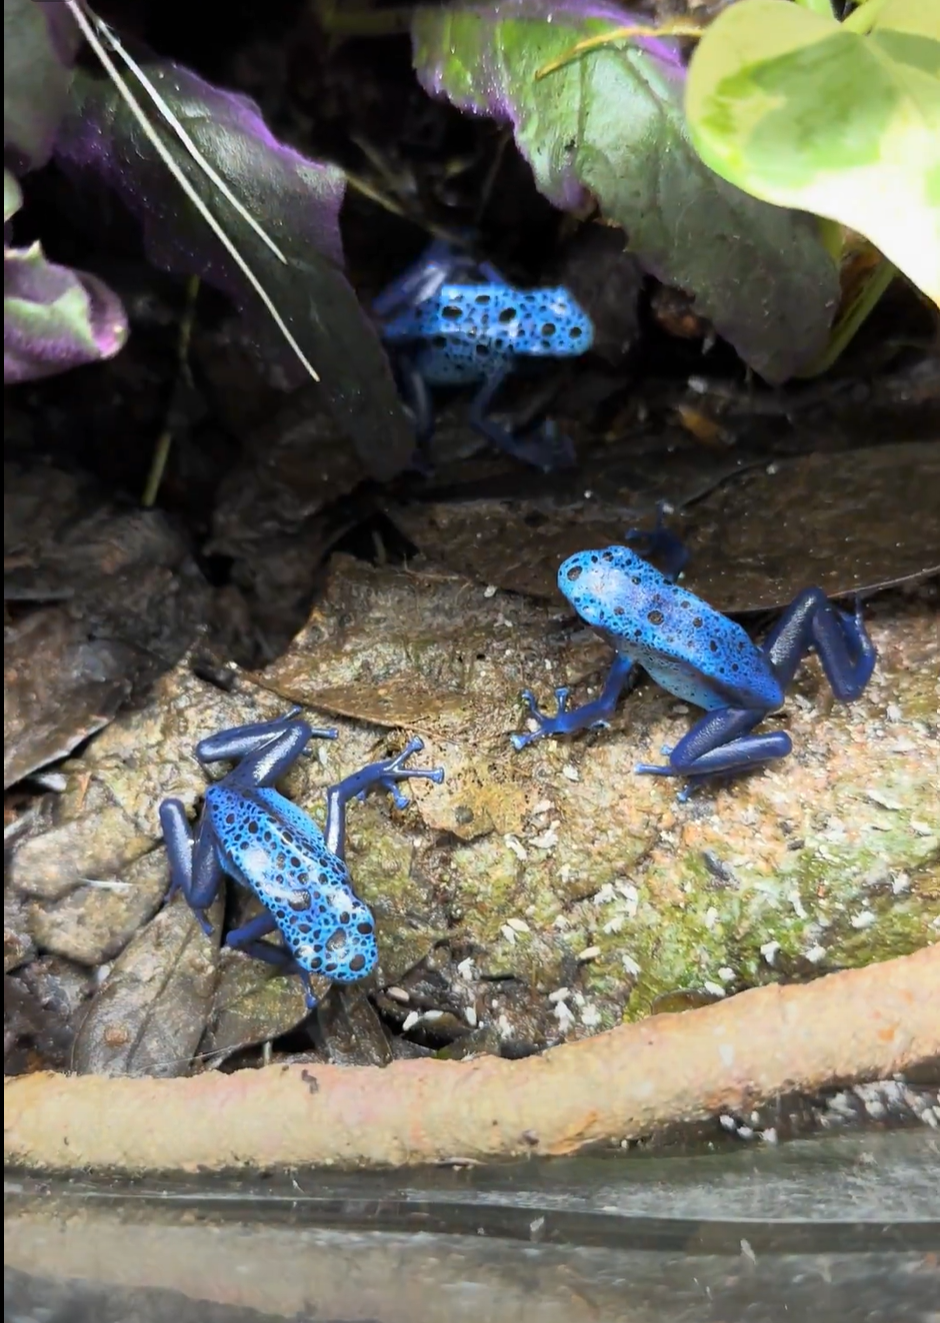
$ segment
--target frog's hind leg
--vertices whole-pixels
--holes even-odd
[[[233,949],[240,950],[252,958],[261,960],[280,969],[284,974],[296,975],[300,978],[304,989],[306,1006],[311,1010],[316,1008],[317,1000],[309,984],[309,976],[286,949],[267,942],[262,939],[277,930],[277,924],[268,912],[264,911],[241,927],[232,931],[226,936],[225,945]]]
[[[292,766],[312,738],[336,739],[339,733],[333,728],[316,728],[296,716],[300,709],[295,707],[282,717],[270,721],[250,724],[222,731],[201,741],[196,747],[196,758],[203,764],[231,760],[238,761],[238,765],[226,780],[232,785],[242,783],[260,787],[272,787]]]
[[[670,758],[667,765],[640,764],[635,768],[636,774],[697,777],[743,772],[764,763],[787,756],[792,751],[792,742],[786,732],[780,731],[751,736],[750,731],[763,719],[765,712],[723,707],[708,713],[672,749],[662,751]]]
[[[214,834],[204,816],[195,840],[182,802],[177,799],[167,799],[159,806],[159,816],[169,863],[170,884],[165,897],[165,904],[179,889],[207,935],[213,930],[205,912],[214,901],[224,878],[224,874],[216,849]]]
[[[548,420],[517,435],[488,416],[492,402],[511,370],[511,363],[504,362],[494,369],[471,402],[469,413],[471,425],[501,451],[526,464],[545,472],[575,467],[576,453],[569,438],[560,433],[552,420]]]
[[[409,465],[409,470],[426,478],[434,471],[430,458],[430,443],[434,435],[435,423],[433,403],[430,390],[412,355],[399,351],[392,356],[396,381],[404,403],[412,416],[415,433],[415,450]]]
[[[415,753],[424,749],[423,741],[418,738],[411,739],[401,753],[392,758],[370,764],[331,787],[326,791],[327,809],[327,822],[325,836],[328,849],[341,860],[345,860],[345,812],[347,803],[354,798],[365,799],[368,792],[375,787],[383,788],[391,794],[396,807],[400,809],[406,807],[409,801],[398,789],[397,782],[408,779],[427,779],[439,784],[444,780],[444,769],[409,768],[403,765]]]
[[[832,690],[841,701],[852,701],[860,696],[871,677],[877,658],[876,650],[865,628],[859,601],[853,616],[836,608],[819,588],[810,588],[799,594],[767,637],[762,649],[782,687],[787,687],[802,660],[811,649],[817,652]]]

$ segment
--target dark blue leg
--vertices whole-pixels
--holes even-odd
[[[434,416],[433,403],[428,385],[409,354],[398,352],[394,359],[398,384],[404,403],[413,415],[416,440],[416,448],[408,470],[425,477],[430,476],[433,471],[429,456],[429,445],[434,433]]]
[[[171,882],[165,897],[165,903],[180,889],[207,935],[211,934],[211,925],[205,912],[215,900],[224,876],[216,851],[213,833],[204,818],[195,841],[182,802],[176,799],[167,799],[160,805],[159,816],[169,862]]]
[[[607,726],[615,710],[618,701],[625,688],[638,677],[633,663],[629,658],[618,655],[612,664],[601,692],[597,698],[572,710],[567,705],[569,690],[564,687],[555,690],[557,709],[555,716],[544,714],[539,708],[535,697],[529,689],[521,694],[538,726],[535,731],[511,734],[510,740],[517,751],[546,736],[570,735],[586,729]]]
[[[430,244],[418,260],[376,297],[372,304],[372,311],[377,318],[386,319],[405,308],[412,308],[436,294],[442,285],[455,277],[465,265],[472,265],[472,259],[456,252],[450,244],[438,238]]]
[[[762,649],[782,687],[789,685],[803,657],[811,650],[817,651],[832,690],[841,701],[852,701],[860,696],[871,676],[877,659],[875,648],[864,626],[859,601],[853,616],[837,609],[819,588],[810,588],[801,593],[784,613],[763,644]]]
[[[628,543],[639,541],[642,545],[642,555],[647,558],[652,556],[659,559],[663,575],[675,582],[690,559],[690,552],[680,538],[665,526],[665,504],[660,502],[657,509],[657,523],[652,530],[629,529],[624,540]]]
[[[271,787],[289,770],[312,738],[337,739],[338,733],[334,728],[315,728],[295,717],[300,708],[294,708],[282,718],[225,730],[203,740],[196,746],[195,755],[203,765],[225,760],[238,760],[238,765],[227,779],[229,784],[244,783],[260,787]]]
[[[742,772],[763,763],[784,757],[792,751],[790,736],[781,731],[752,736],[748,733],[763,719],[766,713],[726,708],[708,712],[673,749],[663,749],[670,762],[665,765],[639,764],[635,770],[638,774],[698,777]],[[679,797],[685,799],[688,793],[687,788]]]
[[[261,939],[277,929],[276,922],[266,910],[241,927],[230,932],[225,939],[225,946],[243,951],[252,958],[259,959],[280,969],[286,974],[297,975],[301,980],[304,989],[306,1005],[311,1010],[316,1008],[317,1000],[310,987],[308,974],[283,947],[273,945]]]
[[[423,741],[418,738],[410,740],[403,751],[393,758],[372,763],[329,788],[326,793],[327,809],[326,842],[328,850],[341,859],[345,859],[345,807],[352,798],[364,799],[369,790],[378,786],[390,793],[397,808],[405,808],[409,801],[397,788],[397,782],[408,779],[427,779],[439,784],[444,780],[444,768],[430,769],[408,768],[403,765],[413,754],[424,749]]]
[[[469,414],[471,425],[501,451],[522,462],[546,472],[575,467],[576,455],[570,439],[558,433],[555,424],[550,420],[520,435],[515,434],[487,417],[488,410],[496,394],[511,370],[510,363],[503,363],[485,382],[471,402]]]

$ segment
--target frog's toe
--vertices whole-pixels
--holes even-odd
[[[198,909],[193,909],[193,912],[199,923],[204,933],[207,937],[211,937],[212,933],[212,925],[205,911]]]
[[[395,807],[400,810],[406,808],[410,802],[407,796],[402,792],[397,783],[391,776],[383,779],[380,783],[383,787],[391,796]]]
[[[635,766],[634,770],[635,774],[642,775],[672,776],[677,774],[671,764],[659,765],[641,763]]]
[[[517,752],[542,738],[558,733],[561,728],[560,720],[566,712],[569,694],[568,687],[560,687],[555,690],[557,709],[555,715],[548,715],[542,711],[532,690],[523,690],[520,696],[528,709],[530,718],[536,723],[536,730],[510,734],[510,741]]]
[[[309,1011],[317,1010],[318,1000],[312,989],[309,980],[309,974],[304,970],[298,970],[298,974],[303,987],[305,1004]]]

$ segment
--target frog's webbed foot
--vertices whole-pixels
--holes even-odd
[[[612,664],[601,693],[597,698],[574,709],[568,707],[569,691],[567,687],[555,688],[556,708],[554,716],[542,712],[532,691],[526,690],[520,694],[537,726],[536,730],[510,734],[513,747],[518,751],[544,737],[572,735],[583,730],[608,727],[624,688],[635,674],[634,664],[629,658],[618,655]]]
[[[398,788],[398,782],[409,779],[426,779],[439,784],[444,780],[444,769],[440,767],[433,769],[408,767],[404,765],[410,757],[424,748],[423,741],[415,736],[398,755],[368,765],[327,790],[327,816],[326,839],[328,849],[342,860],[345,849],[345,807],[351,799],[364,800],[369,791],[377,787],[384,789],[392,796],[396,808],[404,809],[410,801]]]
[[[566,687],[557,687],[554,692],[556,703],[556,712],[552,715],[543,713],[532,690],[523,690],[520,696],[527,706],[530,717],[538,724],[534,731],[510,734],[510,739],[517,752],[544,737],[569,735],[593,727],[607,727],[609,722],[606,716],[598,716],[593,719],[584,710],[595,705],[587,704],[572,710],[568,705],[570,690]]]
[[[544,472],[552,472],[577,467],[577,456],[572,440],[558,431],[555,421],[548,419],[522,432],[514,432],[471,408],[471,421],[474,427],[502,452],[523,463]]]
[[[372,773],[372,778],[366,786],[357,792],[357,798],[364,800],[370,788],[377,784],[391,795],[396,808],[404,809],[410,801],[399,789],[397,783],[402,780],[411,779],[427,779],[439,785],[444,779],[444,768],[429,769],[404,767],[405,762],[415,753],[419,752],[424,748],[423,741],[415,736],[399,754],[392,758],[369,766],[357,775],[361,777],[366,773]]]
[[[498,449],[523,463],[546,472],[575,467],[577,462],[576,452],[570,439],[559,432],[553,420],[545,420],[534,426],[515,432],[497,422],[489,416],[489,409],[499,389],[510,373],[512,365],[511,360],[503,360],[496,365],[470,404],[469,417],[472,426]]]

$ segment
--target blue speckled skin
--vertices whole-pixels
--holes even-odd
[[[571,711],[567,707],[567,690],[558,690],[558,713],[552,718],[540,712],[531,692],[523,695],[539,726],[536,731],[511,737],[517,750],[540,737],[607,725],[618,698],[639,664],[663,689],[707,712],[674,749],[664,749],[667,765],[639,764],[638,773],[691,777],[682,797],[704,776],[735,774],[789,754],[793,743],[784,731],[752,736],[751,731],[765,717],[782,706],[786,688],[805,654],[815,649],[836,697],[850,702],[862,693],[876,664],[876,652],[865,629],[858,605],[854,616],[835,609],[818,587],[800,593],[759,648],[744,630],[623,545],[604,549],[581,552],[563,561],[558,573],[558,587],[582,618],[612,644],[618,654],[599,699]]]
[[[408,768],[403,763],[424,745],[413,739],[397,757],[371,764],[327,790],[327,824],[325,834],[309,816],[273,788],[313,738],[337,738],[335,729],[315,729],[296,717],[297,708],[279,720],[226,730],[199,743],[195,753],[201,764],[237,759],[235,768],[207,789],[203,814],[194,840],[182,803],[172,798],[162,802],[159,813],[170,863],[171,881],[168,898],[179,888],[207,933],[212,930],[205,912],[213,902],[225,875],[254,892],[265,911],[245,926],[228,934],[226,944],[299,974],[310,1009],[317,1005],[309,983],[309,974],[320,974],[338,983],[351,983],[369,976],[379,959],[373,915],[356,895],[345,861],[345,809],[350,798],[363,798],[376,785],[390,791],[398,808],[408,804],[395,782],[415,777],[441,782],[444,771]],[[279,948],[259,939],[277,930],[285,945]]]
[[[400,377],[418,421],[419,434],[426,444],[434,427],[426,386],[482,385],[471,407],[471,422],[495,445],[522,460],[544,469],[561,467],[574,461],[571,445],[548,424],[533,437],[516,437],[485,416],[497,391],[520,357],[573,357],[588,351],[594,339],[591,320],[564,287],[523,290],[513,287],[490,264],[478,264],[435,241],[420,260],[374,302],[374,310],[380,318],[383,340],[399,354]]]

